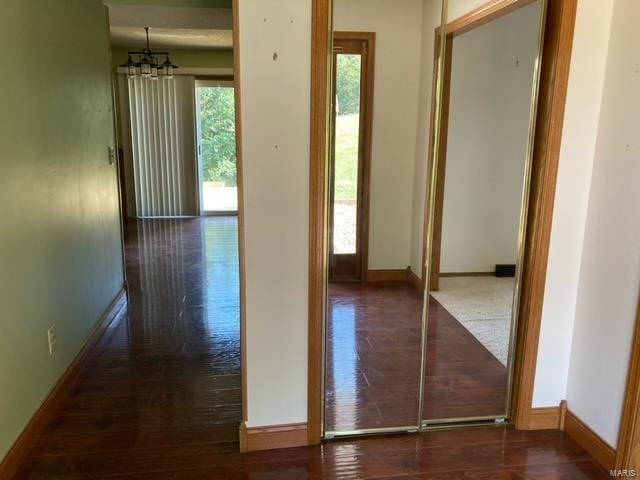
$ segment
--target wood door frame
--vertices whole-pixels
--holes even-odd
[[[446,165],[450,99],[453,44],[453,39],[458,36],[488,23],[534,2],[536,0],[499,0],[490,2],[447,24],[446,30],[445,61],[443,71],[442,113],[441,111],[439,149],[437,159],[435,203],[433,229],[433,238],[431,250],[430,291],[439,291],[442,230]],[[427,258],[427,242],[429,219],[429,199],[425,198],[423,234],[423,251],[422,258]],[[433,126],[435,122],[434,95],[432,97],[432,105],[430,129],[429,158],[434,158]],[[435,38],[436,53],[439,51],[440,37],[440,28],[437,27],[434,34]],[[426,278],[426,262],[422,262],[422,279]],[[437,67],[438,55],[436,54],[435,59]],[[438,69],[434,67],[434,77]],[[425,284],[423,280],[423,289]]]
[[[321,442],[324,404],[324,331],[326,304],[326,297],[328,238],[328,164],[330,117],[330,99],[328,94],[331,83],[332,43],[332,0],[312,0],[311,90],[309,201],[309,233],[308,326],[307,431],[309,444],[317,444]]]
[[[516,336],[516,348],[512,403],[512,421],[518,429],[536,428],[532,413],[533,395],[549,252],[560,151],[562,137],[577,7],[577,0],[548,0],[540,80],[540,85],[529,197],[529,204],[525,240],[525,249],[522,273],[518,326]]]
[[[639,302],[636,317],[635,329],[630,357],[628,374],[623,412],[621,418],[615,462],[615,468],[621,470],[632,468],[637,469],[640,465],[631,465],[635,452],[637,457],[637,447],[640,443],[640,300]]]
[[[532,403],[536,366],[556,185],[577,4],[577,0],[548,0],[534,149],[526,240],[526,251],[523,264],[522,291],[520,306],[512,406],[512,419],[517,429],[535,428],[532,421]],[[329,62],[329,48],[331,36],[331,0],[313,0],[312,35],[311,122],[310,176],[310,208],[308,382],[308,439],[310,444],[320,443],[321,437],[323,401],[323,380],[326,265],[327,185],[328,90],[330,69]],[[501,10],[512,8],[519,0],[493,0],[465,17],[476,19],[491,19]]]
[[[237,213],[238,221],[239,276],[240,290],[240,346],[241,368],[241,401],[242,421],[239,429],[240,445],[240,451],[247,451],[246,424],[248,417],[248,394],[247,361],[246,320],[246,307],[245,230],[244,189],[242,134],[241,96],[240,41],[239,0],[232,0],[233,31],[233,79],[235,91],[236,148],[237,187],[238,191],[238,209]]]
[[[359,146],[360,154],[358,174],[359,185],[357,203],[358,220],[357,229],[357,238],[358,246],[356,256],[356,262],[358,266],[358,280],[362,281],[366,279],[368,268],[369,234],[370,179],[371,165],[372,139],[375,75],[375,52],[376,32],[334,31],[333,36],[333,46],[336,41],[358,41],[364,43],[364,52],[362,56],[362,66],[361,107],[360,111],[361,119],[359,133]],[[332,84],[336,79],[336,68],[335,63],[336,53],[332,50]],[[334,148],[333,144],[330,148],[330,163],[335,161]],[[335,118],[335,106],[332,101],[330,115]],[[329,236],[332,232],[332,222],[329,217]],[[332,189],[331,169],[328,189]],[[334,120],[332,120],[332,134],[335,129]],[[328,194],[333,201],[331,190]],[[333,135],[331,141],[335,142]]]

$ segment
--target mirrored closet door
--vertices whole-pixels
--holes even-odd
[[[327,252],[323,431],[325,437],[421,430],[441,425],[508,420],[513,373],[514,349],[536,107],[545,0],[334,0],[330,134]]]
[[[328,209],[329,215],[329,239],[325,361],[325,437],[365,433],[416,430],[420,427],[420,397],[423,342],[422,246],[425,215],[430,114],[438,61],[434,32],[442,23],[442,0],[334,0],[333,22],[332,123],[330,142]]]
[[[415,430],[419,428],[420,380],[421,376],[423,292],[420,279],[422,234],[425,203],[427,148],[417,151],[417,146],[428,143],[428,121],[433,78],[434,50],[433,30],[441,24],[442,13],[441,0],[334,0],[333,32],[334,30],[331,156],[329,164],[329,264],[327,292],[324,436],[395,430]],[[431,33],[425,38],[423,24]]]
[[[519,291],[520,268],[527,203],[534,120],[537,98],[537,71],[540,54],[544,5],[542,0],[516,2],[488,14],[470,9],[470,0],[450,0],[446,32],[441,123],[438,134],[439,146],[432,173],[430,248],[427,264],[430,273],[423,411],[425,424],[500,419],[508,418]]]

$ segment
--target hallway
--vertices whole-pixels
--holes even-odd
[[[80,478],[176,468],[187,465],[192,468],[211,465],[217,454],[236,454],[241,410],[239,286],[237,218],[233,217],[207,217],[200,219],[176,220],[129,220],[126,235],[126,266],[129,289],[129,309],[115,320],[103,336],[69,395],[61,404],[58,412],[36,441],[16,478]]]

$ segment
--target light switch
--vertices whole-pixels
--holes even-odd
[[[109,152],[108,150],[109,158],[109,163],[110,165],[114,165],[116,162],[116,151],[115,147],[109,147]]]

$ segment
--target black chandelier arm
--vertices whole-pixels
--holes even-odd
[[[148,53],[155,55],[170,55],[170,52],[160,51],[130,51],[126,53],[129,55],[141,55],[150,54]]]
[[[149,27],[145,27],[146,41],[146,48],[140,50],[128,51],[128,61],[124,64],[119,66],[126,67],[130,76],[135,76],[141,74],[146,77],[150,77],[155,80],[158,76],[158,71],[164,71],[163,75],[168,78],[173,77],[173,70],[179,68],[170,59],[170,52],[166,51],[152,51],[150,47],[149,38]],[[157,58],[165,55],[166,59],[163,63]]]

